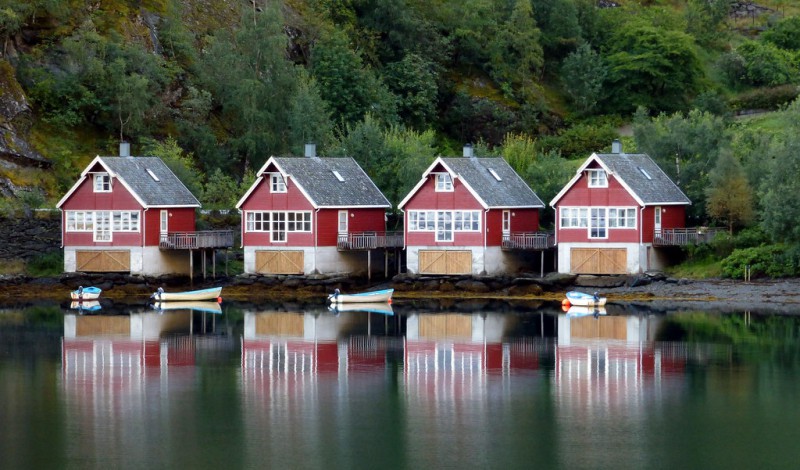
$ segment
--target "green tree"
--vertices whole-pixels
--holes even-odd
[[[239,190],[239,185],[235,179],[229,175],[224,173],[221,169],[217,168],[211,174],[203,188],[201,199],[202,204],[205,208],[217,210],[224,209],[232,209],[236,204],[240,195]]]
[[[297,155],[302,155],[304,143],[315,143],[325,147],[333,138],[333,125],[328,105],[321,97],[319,88],[315,80],[308,75],[304,70],[300,70],[297,90],[290,103],[289,123],[289,146],[292,152]]]
[[[730,0],[689,0],[685,12],[687,24],[687,32],[690,34],[701,44],[714,47],[724,45],[723,40],[728,36],[728,29],[725,23],[730,11]]]
[[[437,80],[438,76],[432,63],[415,54],[407,54],[401,61],[393,63],[387,65],[385,72],[386,81],[390,89],[398,98],[398,114],[406,124],[417,129],[425,129],[430,123],[435,122],[437,98]]]
[[[773,44],[779,48],[783,49],[796,51],[800,50],[800,16],[790,16],[782,19],[772,27],[761,34],[761,39],[766,42]]]
[[[169,137],[163,141],[148,138],[142,139],[143,149],[143,154],[147,156],[152,156],[159,157],[188,189],[195,195],[199,195],[202,189],[201,176],[196,170],[193,155],[185,153],[174,138]]]
[[[793,64],[793,57],[791,53],[780,49],[772,43],[757,41],[746,41],[738,46],[735,51],[742,59],[744,67],[743,76],[739,77],[740,81],[748,85],[761,86],[772,86],[796,82],[798,78],[798,70]]]
[[[625,28],[615,34],[606,61],[609,67],[609,83],[607,93],[607,101],[612,111],[625,112],[634,110],[638,105],[661,111],[672,111],[684,109],[693,95],[699,90],[703,74],[692,37],[682,32],[661,29],[647,25]]]
[[[582,44],[564,60],[561,70],[561,79],[570,100],[573,104],[578,114],[583,115],[591,114],[596,109],[597,105],[602,99],[603,86],[607,73],[607,68],[602,58],[587,44]]]
[[[535,14],[536,22],[541,30],[543,47],[548,60],[559,60],[573,51],[582,41],[582,31],[579,21],[579,9],[574,0],[536,0],[535,5]]]
[[[769,171],[760,188],[761,195],[760,202],[761,226],[775,241],[781,242],[800,243],[800,198],[794,196],[800,192],[800,180],[795,176],[800,174],[800,142],[796,139],[790,139],[784,142],[776,142],[772,147],[771,155],[764,160],[769,167]]]
[[[540,43],[540,32],[536,25],[530,0],[516,0],[513,4],[513,8],[508,19],[502,23],[488,45],[491,67],[490,73],[494,79],[501,87],[506,86],[506,95],[513,96],[513,88],[523,89],[522,95],[530,94],[530,90],[526,93],[524,89],[534,87],[533,77],[541,76],[544,61],[542,47]]]
[[[734,228],[749,223],[753,217],[753,191],[748,181],[740,162],[733,156],[732,152],[726,150],[720,152],[715,166],[709,176],[709,185],[706,189],[706,209],[710,217],[726,224],[732,235]]]

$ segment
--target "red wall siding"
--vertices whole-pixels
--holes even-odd
[[[685,228],[685,220],[686,206],[660,206],[661,210],[661,229]],[[655,206],[649,206],[644,209],[643,223],[644,221],[643,238],[643,242],[648,243],[652,243],[655,225]]]
[[[243,203],[241,207],[242,211],[312,211],[312,232],[307,233],[301,232],[287,233],[287,242],[275,242],[274,246],[289,247],[314,246],[314,210],[312,205],[301,192],[291,178],[286,180],[287,191],[283,193],[272,193],[268,174],[259,182],[251,194]],[[242,242],[244,246],[266,246],[273,245],[268,232],[245,232],[246,217],[243,213],[242,220]]]
[[[111,242],[93,242],[93,232],[66,232],[66,211],[74,211],[79,210],[90,211],[113,210],[141,211],[142,207],[129,191],[117,180],[113,178],[111,192],[95,193],[93,189],[93,180],[91,176],[84,180],[62,206],[62,233],[65,246],[136,246],[141,245],[141,233],[117,232],[113,233]]]
[[[190,232],[195,231],[196,227],[195,222],[195,208],[151,208],[145,212],[145,222],[144,229],[146,233],[146,246],[158,246],[160,239],[160,216],[161,210],[167,210],[170,215],[168,219],[168,233],[183,232]]]
[[[351,209],[320,209],[318,216],[318,246],[336,246],[338,235],[338,214],[340,210],[348,210],[348,233],[352,233],[369,231],[380,232],[385,232],[385,209],[381,208],[355,208]]]
[[[478,210],[484,212],[482,206],[458,179],[453,180],[454,191],[450,192],[435,192],[435,175],[429,175],[427,180],[409,200],[404,207],[405,214],[404,219],[404,225],[406,233],[406,243],[410,246],[434,245],[443,246],[483,246],[483,232],[454,232],[453,242],[437,242],[435,232],[408,232],[408,211],[415,210]],[[486,228],[486,222],[482,214],[481,228]]]

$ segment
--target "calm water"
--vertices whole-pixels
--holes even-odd
[[[797,468],[800,462],[800,317],[740,312],[654,312],[631,306],[611,306],[599,315],[566,315],[555,305],[533,303],[513,305],[488,302],[394,304],[394,312],[330,312],[324,306],[225,304],[221,314],[188,309],[157,311],[141,305],[100,304],[99,310],[80,310],[52,303],[0,308],[0,468],[149,468],[384,468],[615,468]]]

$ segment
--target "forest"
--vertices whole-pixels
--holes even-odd
[[[230,209],[253,181],[255,172],[270,155],[301,155],[304,143],[316,143],[318,155],[354,157],[394,205],[401,200],[436,156],[456,156],[465,143],[473,144],[477,156],[503,156],[545,203],[551,200],[590,153],[608,151],[613,138],[622,139],[625,152],[648,153],[691,198],[688,226],[726,226],[729,234],[687,251],[686,273],[739,277],[747,265],[754,276],[800,276],[800,99],[800,6],[787,0],[741,1],[717,0],[253,0],[0,0],[0,134],[0,214],[7,217],[39,208],[53,207],[95,155],[116,155],[120,140],[132,143],[133,154],[162,157],[208,209]],[[545,226],[553,224],[552,208],[542,212]]]

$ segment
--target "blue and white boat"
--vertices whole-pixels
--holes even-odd
[[[216,300],[220,299],[222,287],[216,287],[205,289],[191,291],[177,292],[165,292],[160,286],[157,291],[150,296],[155,301],[193,301]]]
[[[329,311],[337,315],[344,312],[356,312],[375,313],[390,316],[394,315],[393,309],[391,304],[387,302],[376,302],[374,303],[346,303],[342,304],[336,303],[329,305]]]
[[[98,299],[102,291],[99,287],[85,287],[81,286],[75,290],[70,292],[71,299],[79,301],[86,300],[94,300]]]

